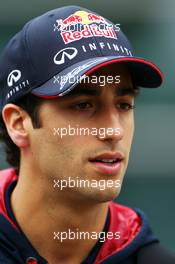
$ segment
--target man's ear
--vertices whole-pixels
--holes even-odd
[[[23,148],[28,146],[29,144],[29,126],[31,122],[31,120],[28,114],[18,106],[14,104],[6,104],[3,109],[2,114],[3,119],[6,126],[6,128],[10,137],[14,143],[16,145],[20,148]]]

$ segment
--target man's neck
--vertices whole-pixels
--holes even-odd
[[[66,196],[62,193],[60,197],[47,188],[38,184],[38,181],[32,183],[26,180],[24,182],[19,176],[19,181],[12,194],[11,199],[12,210],[21,228],[31,243],[40,255],[52,264],[59,263],[71,263],[81,263],[87,256],[96,243],[98,239],[92,239],[91,236],[92,232],[98,234],[103,230],[107,215],[108,207],[108,203],[83,203],[83,201],[68,201]],[[86,238],[88,235],[90,239],[80,239],[80,232],[86,232]],[[74,240],[69,238],[75,236]]]

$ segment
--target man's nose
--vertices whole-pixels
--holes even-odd
[[[111,108],[104,109],[104,110],[100,115],[98,119],[98,138],[101,140],[119,141],[123,138],[124,134],[124,131],[123,126],[121,123],[122,119],[121,121],[120,115],[118,111],[115,107],[109,107]]]

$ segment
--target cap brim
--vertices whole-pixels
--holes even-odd
[[[48,98],[56,97],[64,95],[70,91],[86,76],[90,74],[101,67],[109,64],[118,63],[125,63],[128,67],[130,71],[136,86],[148,88],[154,88],[159,87],[162,83],[163,79],[163,75],[159,68],[151,62],[141,58],[131,57],[119,57],[112,56],[108,57],[101,57],[88,59],[75,64],[67,68],[40,86],[32,90],[32,94],[36,95],[41,97]]]

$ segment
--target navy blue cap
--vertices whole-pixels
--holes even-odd
[[[117,63],[121,62],[128,65],[134,81],[137,86],[152,88],[160,86],[163,79],[161,71],[152,63],[142,58],[138,58],[134,56],[132,48],[128,40],[119,27],[103,17],[92,11],[78,6],[68,6],[52,10],[28,22],[8,43],[0,57],[0,104],[1,112],[5,104],[16,101],[22,97],[29,93],[45,98],[49,98],[63,96],[75,87],[80,80],[94,70],[107,64]]]

